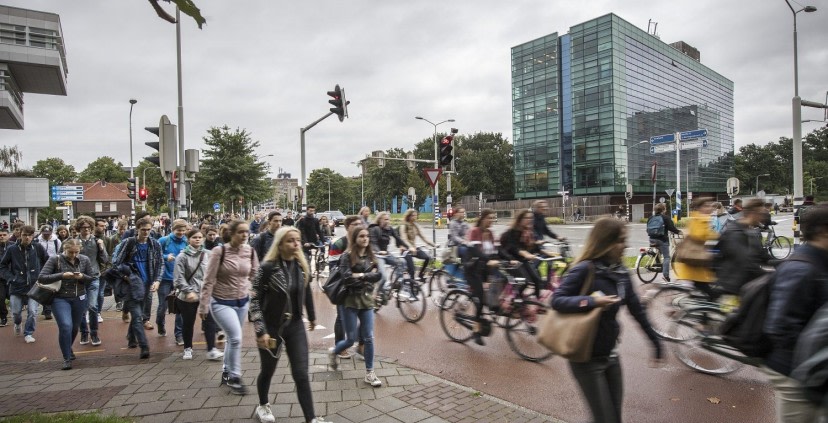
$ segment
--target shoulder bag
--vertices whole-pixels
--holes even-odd
[[[696,267],[711,267],[714,259],[713,253],[706,248],[704,241],[700,241],[688,236],[681,242],[677,245],[675,255],[675,261],[686,264],[686,265]]]
[[[348,289],[345,286],[341,271],[341,266],[337,266],[329,271],[330,273],[323,287],[323,291],[333,305],[338,305],[344,304]]]
[[[180,310],[176,301],[179,293],[178,289],[174,289],[167,295],[166,299],[168,311],[169,314],[180,314],[181,310]],[[192,279],[197,272],[203,260],[204,256],[204,252],[202,252],[195,269],[191,273],[185,264],[185,279],[188,285]],[[190,273],[189,275],[186,273]]]
[[[28,292],[27,295],[29,298],[33,299],[42,305],[51,305],[62,285],[62,281],[60,280],[50,284],[41,284],[40,282],[36,282]]]
[[[539,343],[554,353],[573,362],[588,362],[592,355],[594,342],[602,311],[602,307],[596,307],[586,312],[580,313],[561,313],[553,309],[549,309],[540,327],[538,338]],[[587,278],[580,292],[581,296],[589,295],[592,289],[595,273],[595,268],[591,265]]]

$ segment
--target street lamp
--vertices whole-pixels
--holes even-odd
[[[814,12],[818,9],[813,6],[806,6],[798,10],[794,9],[789,0],[785,0],[793,15],[794,25],[793,37],[794,61],[794,81],[795,89],[794,96],[792,100],[793,130],[793,163],[794,199],[802,198],[803,194],[802,155],[801,122],[801,99],[798,92],[798,62],[797,39],[797,26],[796,22],[797,14],[803,11],[807,13]]]
[[[365,207],[364,194],[364,164],[362,160],[361,160],[357,162],[350,162],[351,164],[360,165],[361,169],[361,207]]]
[[[329,211],[333,210],[331,208],[331,190],[330,179],[330,175],[323,175],[326,177],[328,184],[328,206],[327,210]]]
[[[129,130],[130,152],[130,178],[134,178],[133,153],[133,148],[132,125],[132,116],[133,106],[137,103],[137,99],[129,99],[130,106],[129,119]],[[135,201],[134,197],[131,201],[131,217],[133,217],[134,222],[135,210]]]
[[[823,177],[815,177],[810,179],[810,195],[813,195],[814,183],[814,181],[825,178]]]
[[[433,138],[435,154],[434,157],[434,167],[439,169],[438,156],[439,158],[439,153],[437,141],[437,126],[444,123],[456,121],[453,119],[449,119],[436,123],[420,116],[416,116],[415,119],[427,122],[433,126]],[[432,230],[432,242],[436,244],[436,214],[438,211],[439,202],[438,197],[438,182],[436,181],[434,185],[433,196],[433,207]]]
[[[759,189],[759,178],[765,176],[770,176],[769,172],[765,174],[761,174],[756,176],[756,193],[758,197]]]
[[[687,197],[687,218],[690,218],[689,195],[690,191],[689,190],[689,172],[690,164],[695,161],[697,166],[698,164],[698,160],[696,159],[688,159],[685,168],[686,176],[685,174],[686,186],[685,194]]]

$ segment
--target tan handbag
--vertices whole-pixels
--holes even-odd
[[[554,353],[573,362],[588,362],[592,355],[594,343],[602,311],[602,307],[596,307],[586,312],[580,313],[562,313],[549,309],[540,327],[540,331],[537,339],[539,343]],[[595,274],[594,267],[590,266],[589,274],[580,292],[581,297],[587,295],[591,292]]]
[[[704,241],[697,240],[688,236],[680,243],[676,246],[675,259],[676,261],[694,267],[711,267],[713,262],[713,253],[707,249]]]

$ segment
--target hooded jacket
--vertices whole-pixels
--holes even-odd
[[[197,250],[188,245],[176,258],[173,279],[175,288],[179,290],[178,299],[186,301],[187,294],[192,293],[200,294],[206,272],[208,258],[210,253],[202,247]],[[198,302],[198,298],[196,300],[191,302]]]
[[[28,291],[38,279],[41,269],[48,259],[45,249],[40,244],[33,242],[24,247],[18,242],[8,246],[4,255],[0,260],[0,279],[5,280],[9,285],[9,294],[21,296],[27,295]]]
[[[184,249],[188,247],[188,243],[186,237],[183,236],[179,238],[172,234],[161,238],[158,242],[162,248],[162,259],[164,263],[164,270],[162,276],[162,280],[174,281],[174,272],[176,265],[176,260],[171,261],[166,258],[171,254],[177,258]]]

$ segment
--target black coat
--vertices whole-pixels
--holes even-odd
[[[39,243],[33,242],[26,247],[22,247],[18,242],[7,247],[6,252],[0,260],[0,279],[5,280],[9,285],[8,293],[12,295],[25,296],[38,279],[41,269],[48,259],[48,256],[45,250]]]
[[[756,230],[750,228],[738,221],[731,221],[728,225],[728,229],[722,233],[718,246],[719,252],[716,257],[716,273],[719,286],[726,292],[737,295],[743,285],[765,273],[761,266],[768,263],[771,258],[767,250],[763,247],[760,233]]]
[[[282,327],[297,315],[301,316],[303,302],[307,311],[308,321],[316,321],[314,304],[310,284],[305,281],[305,276],[300,267],[298,279],[295,275],[290,275],[286,265],[281,260],[276,262],[266,261],[259,268],[252,282],[251,292],[250,315],[257,337],[267,333],[274,338],[280,337]],[[296,288],[295,284],[300,284],[304,286],[299,288],[299,300],[297,304],[292,303],[290,292],[292,288]]]

